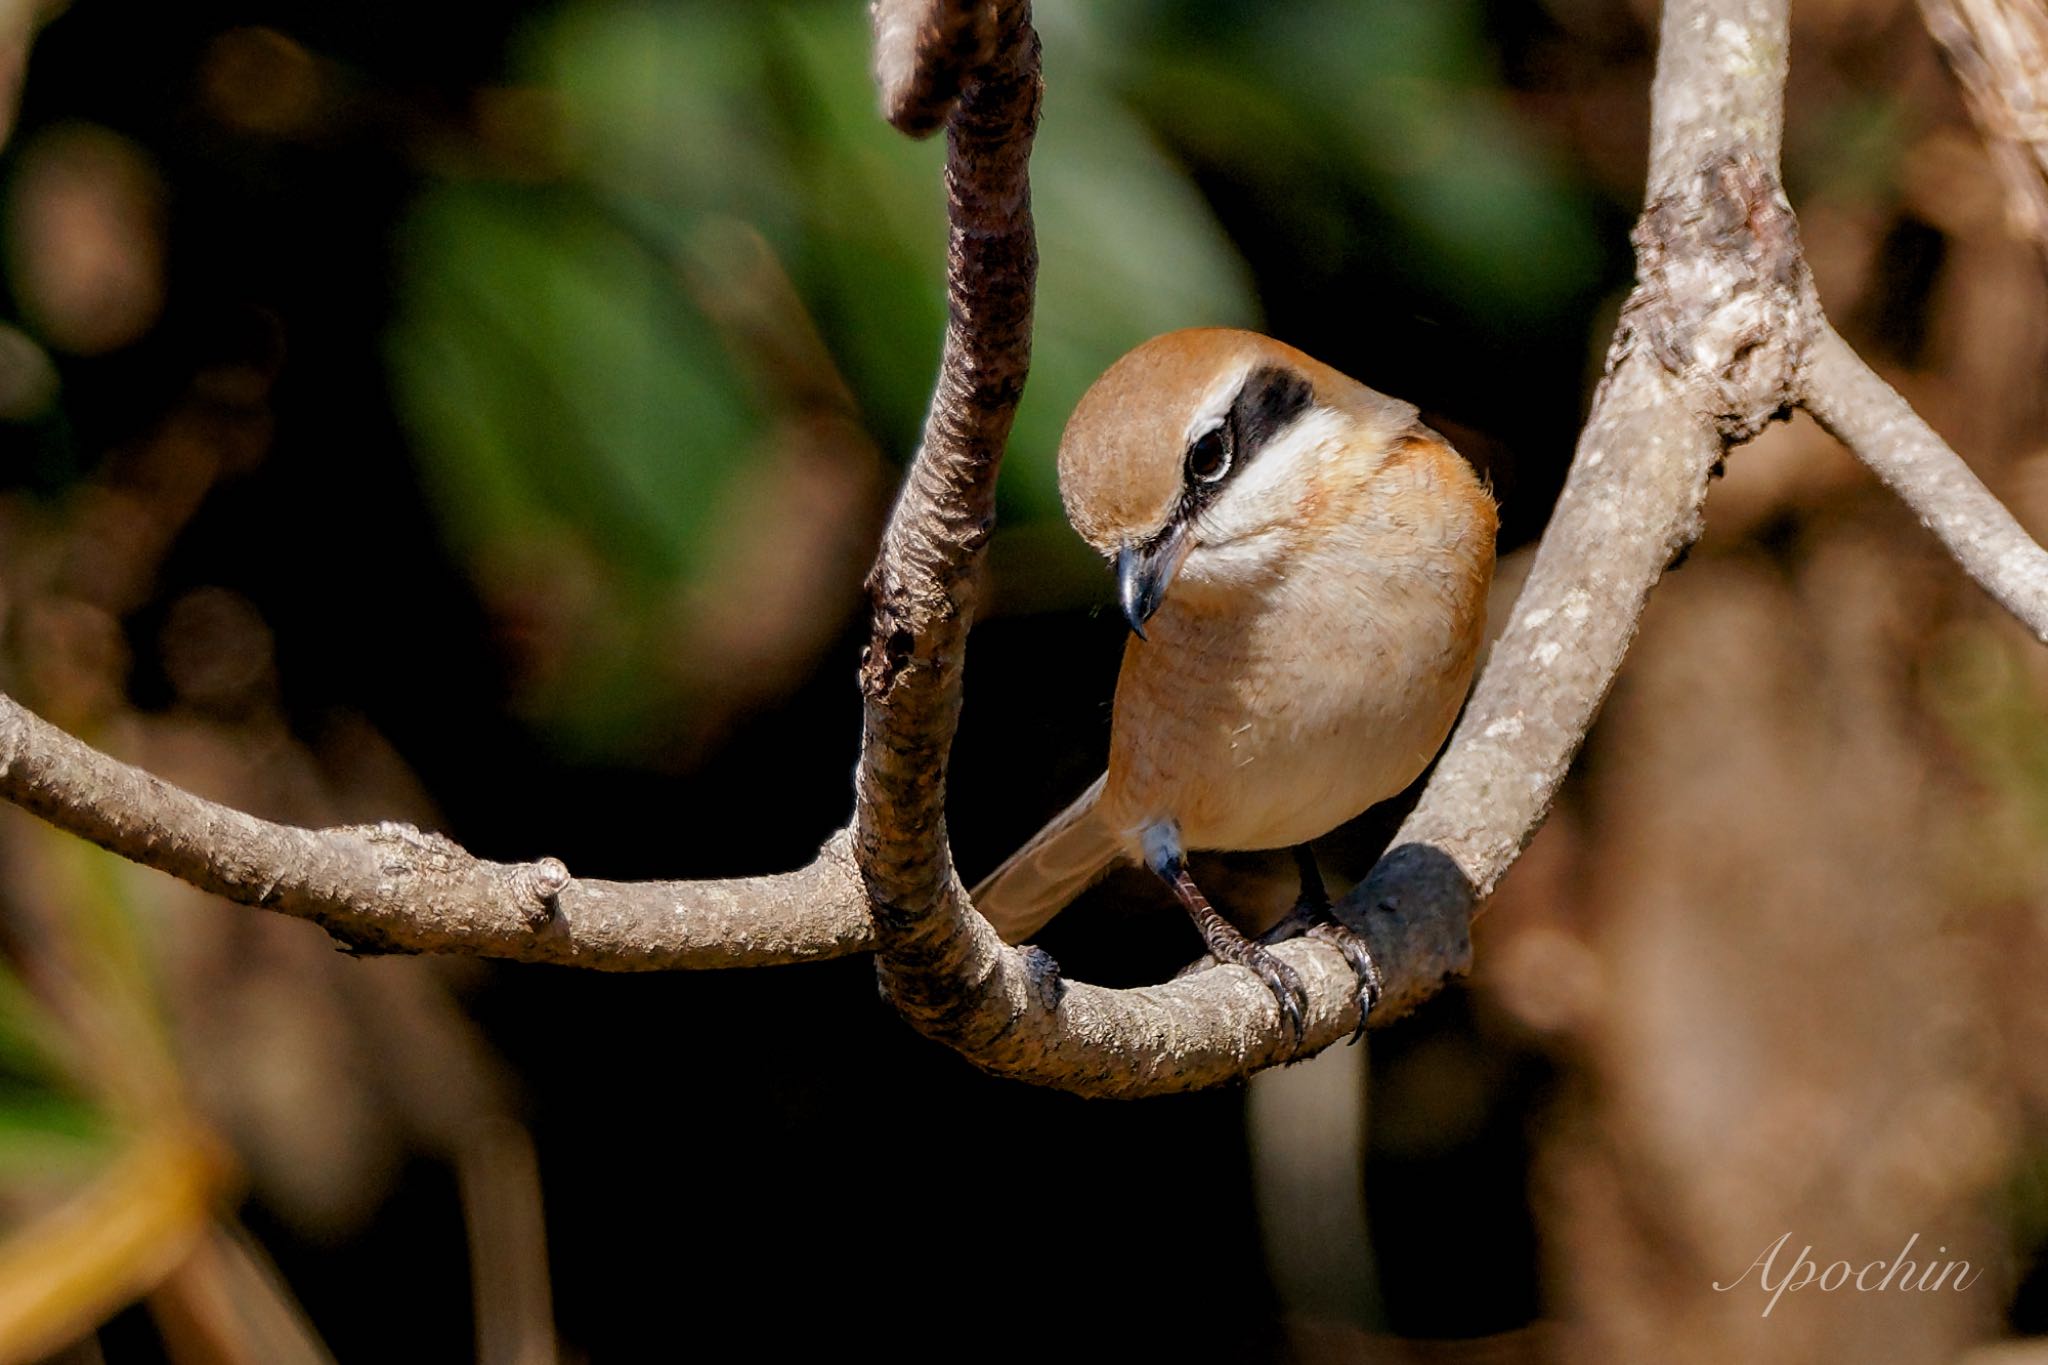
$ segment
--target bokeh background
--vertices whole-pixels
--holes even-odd
[[[0,810],[0,1321],[71,1360],[629,1360],[921,1344],[1242,1360],[1951,1360],[1974,1343],[2048,1330],[2048,657],[1990,609],[1903,512],[1803,418],[1733,455],[1691,560],[1667,581],[1559,810],[1480,924],[1477,975],[1370,1042],[1232,1090],[1139,1104],[1088,1103],[985,1078],[895,1019],[864,960],[750,973],[617,977],[499,964],[345,958],[316,929],[222,904]],[[933,380],[943,313],[939,148],[901,140],[876,116],[864,7],[849,0],[513,0],[493,6],[19,0],[0,8],[0,94],[17,107],[0,160],[0,589],[7,691],[77,734],[220,800],[300,823],[415,819],[492,858],[556,855],[591,877],[717,877],[797,866],[848,816],[858,731],[859,582]],[[988,869],[1100,769],[1121,630],[1100,568],[1060,518],[1051,456],[1062,419],[1089,379],[1130,344],[1180,324],[1255,324],[1424,409],[1494,480],[1510,552],[1541,531],[1629,276],[1655,15],[1647,0],[1037,0],[1048,89],[1033,178],[1043,262],[1034,368],[1011,448],[954,768],[951,827],[967,875]],[[1996,177],[1910,0],[1803,0],[1796,6],[1786,174],[1825,304],[2038,534],[2048,523],[2048,251],[2008,229]],[[1165,978],[1197,944],[1142,878],[1113,879],[1043,937],[1070,975],[1119,985]],[[1786,1231],[1821,1261],[1888,1258],[1912,1235],[1983,1271],[1967,1292],[1763,1295],[1715,1292]],[[1207,873],[1245,906],[1289,897],[1287,874],[1242,858]],[[1399,805],[1326,841],[1331,873],[1362,873]]]

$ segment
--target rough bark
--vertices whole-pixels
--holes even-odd
[[[1041,97],[1038,43],[1026,4],[1008,10],[997,59],[968,78],[948,124],[945,180],[950,228],[947,261],[949,313],[939,376],[923,436],[868,580],[873,626],[859,676],[865,702],[862,756],[857,778],[854,851],[872,902],[885,971],[897,960],[914,963],[907,980],[948,974],[953,947],[943,932],[965,898],[952,866],[944,822],[947,761],[961,706],[961,674],[984,548],[994,523],[997,471],[1028,370],[1037,258],[1030,208],[1028,163]]]
[[[450,952],[616,970],[655,970],[760,965],[839,956],[869,945],[870,921],[844,833],[834,837],[808,867],[787,874],[729,881],[618,883],[573,878],[557,858],[505,865],[477,859],[446,838],[394,822],[314,830],[273,823],[204,799],[100,752],[0,695],[0,793],[53,824],[125,857],[241,903],[313,920],[353,950],[365,952]]]

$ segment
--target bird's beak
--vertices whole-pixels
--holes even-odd
[[[1185,525],[1176,524],[1143,545],[1124,545],[1119,551],[1116,564],[1120,604],[1132,630],[1140,639],[1146,639],[1144,625],[1158,609],[1173,579],[1186,557],[1189,546]]]

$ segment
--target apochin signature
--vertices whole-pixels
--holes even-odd
[[[1812,1246],[1803,1247],[1774,1283],[1775,1262],[1793,1234],[1789,1230],[1768,1247],[1739,1276],[1725,1284],[1715,1280],[1712,1287],[1719,1292],[1730,1292],[1748,1280],[1752,1271],[1757,1273],[1757,1287],[1770,1295],[1760,1315],[1767,1318],[1785,1293],[1813,1286],[1827,1293],[1849,1288],[1860,1292],[1965,1290],[1981,1276],[1982,1268],[1973,1268],[1968,1260],[1928,1259],[1925,1263],[1907,1259],[1921,1235],[1913,1233],[1893,1259],[1867,1262],[1859,1268],[1842,1259],[1822,1267],[1812,1259]],[[1946,1257],[1947,1246],[1938,1246],[1937,1254]]]

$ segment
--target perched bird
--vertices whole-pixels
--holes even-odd
[[[1273,993],[1291,1037],[1300,1038],[1307,998],[1295,972],[1213,909],[1186,869],[1188,851],[1294,848],[1304,884],[1291,924],[1335,941],[1360,974],[1364,1010],[1377,998],[1377,972],[1360,939],[1334,924],[1308,842],[1405,788],[1434,757],[1461,706],[1480,649],[1497,522],[1493,499],[1471,467],[1405,403],[1383,396],[1283,343],[1246,331],[1206,327],[1163,334],[1120,358],[1086,393],[1066,426],[1058,457],[1062,499],[1075,530],[1114,564],[1119,598],[1130,629],[1115,695],[1107,772],[972,892],[977,907],[1010,943],[1025,940],[1120,859],[1138,860],[1168,884],[1218,960],[1252,968]]]

